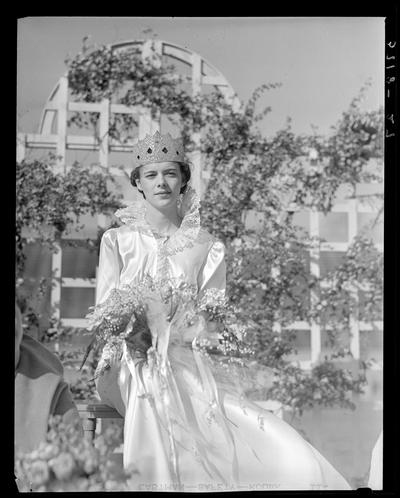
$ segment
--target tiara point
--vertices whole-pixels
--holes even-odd
[[[178,138],[174,139],[169,133],[162,135],[158,130],[152,135],[148,135],[148,133],[144,139],[138,141],[133,147],[133,166],[136,167],[155,162],[172,161],[172,162],[177,160],[177,155],[184,159],[184,152],[182,139]]]

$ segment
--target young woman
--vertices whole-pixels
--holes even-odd
[[[134,169],[130,179],[144,199],[116,212],[123,226],[105,231],[101,244],[97,289],[97,306],[91,317],[100,316],[104,323],[111,323],[119,305],[123,310],[124,288],[145,314],[136,313],[126,328],[121,348],[105,347],[98,367],[97,388],[103,401],[115,407],[124,417],[124,466],[136,469],[131,482],[134,490],[181,491],[254,490],[351,489],[344,478],[329,464],[325,458],[284,421],[244,398],[240,377],[210,357],[201,346],[202,340],[215,337],[215,331],[201,307],[193,307],[193,302],[220,302],[225,290],[224,245],[200,226],[199,200],[189,184],[190,170],[184,159],[184,150],[180,140],[157,134],[139,142],[134,151]]]

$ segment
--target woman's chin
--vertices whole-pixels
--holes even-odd
[[[150,200],[149,198],[149,201],[154,207],[163,208],[171,206],[175,204],[176,206],[176,199],[170,194],[166,195],[159,195],[155,196]]]

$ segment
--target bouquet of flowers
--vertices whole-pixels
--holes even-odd
[[[36,492],[63,491],[94,491],[129,490],[129,478],[134,472],[134,468],[127,472],[122,467],[122,463],[118,462],[114,450],[122,442],[121,428],[116,425],[109,426],[102,435],[98,436],[94,443],[83,438],[79,423],[66,425],[62,423],[61,416],[52,416],[49,420],[49,428],[45,440],[33,451],[29,453],[16,453],[15,472],[18,488],[20,492],[32,491]]]
[[[238,321],[237,314],[234,307],[228,300],[224,292],[217,289],[212,288],[206,290],[202,296],[196,301],[196,309],[200,312],[205,312],[208,320],[215,325],[218,330],[220,339],[217,349],[223,356],[231,361],[234,358],[242,358],[252,356],[253,352],[246,342],[246,326]]]
[[[234,311],[224,296],[224,292],[217,289],[208,289],[199,297],[196,286],[187,283],[179,279],[154,279],[147,275],[137,286],[128,285],[113,290],[105,301],[92,309],[91,313],[87,315],[93,335],[84,357],[81,367],[82,368],[92,348],[96,345],[104,348],[101,362],[96,370],[95,379],[109,368],[113,358],[122,356],[122,347],[124,340],[130,348],[133,358],[144,360],[157,335],[157,328],[161,326],[183,328],[191,327],[198,319],[205,315],[217,328],[220,340],[218,348],[223,355],[230,358],[248,355],[250,351],[244,342],[244,327],[238,324]],[[199,340],[198,346],[206,350],[212,350],[206,336]]]
[[[185,322],[189,322],[195,313],[193,304],[195,300],[195,286],[186,283],[179,279],[171,279],[165,280],[155,279],[148,275],[137,285],[133,286],[126,285],[112,291],[105,301],[94,307],[86,317],[89,322],[89,330],[94,331],[88,346],[80,368],[82,368],[91,350],[95,347],[103,347],[102,361],[95,374],[95,379],[110,367],[111,359],[117,355],[122,355],[122,346],[125,341],[134,351],[134,356],[143,357],[148,349],[152,344],[152,331],[155,323],[171,323],[178,315],[176,310],[184,304],[186,308],[184,314]]]

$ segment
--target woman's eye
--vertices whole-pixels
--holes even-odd
[[[167,174],[172,176],[176,176],[176,172],[174,171],[170,171],[168,172],[167,173]]]

